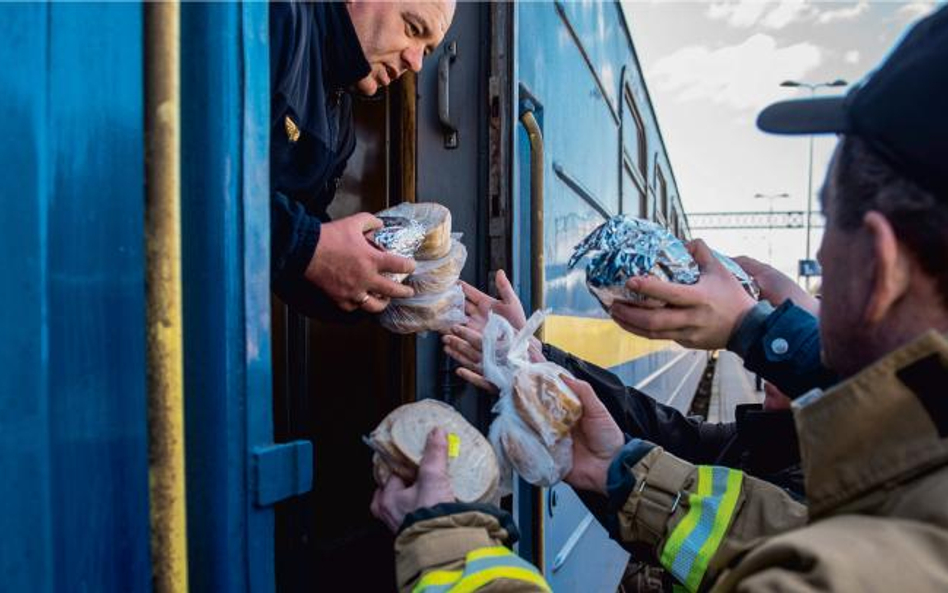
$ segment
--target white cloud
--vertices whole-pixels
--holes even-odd
[[[914,1],[906,3],[898,9],[898,15],[908,21],[914,21],[930,13],[936,8],[936,1],[928,1],[922,0],[920,1]]]
[[[861,0],[851,6],[832,10],[828,10],[820,13],[817,19],[820,24],[827,24],[835,22],[855,19],[864,13],[869,9],[869,4],[868,0]]]
[[[710,2],[706,15],[713,20],[725,20],[731,27],[744,28],[760,26],[770,29],[781,29],[795,22],[805,20],[812,17],[817,11],[813,6],[811,0],[781,0],[777,1],[751,0],[723,0]]]
[[[768,13],[762,21],[763,26],[772,29],[779,30],[796,21],[806,19],[812,14],[814,9],[810,6],[806,0],[783,0],[774,8]]]
[[[707,13],[708,17],[714,20],[726,19],[729,25],[736,27],[749,27],[755,25],[763,15],[764,11],[768,8],[767,3],[761,1],[745,0],[726,0],[719,2],[710,2]]]
[[[801,78],[821,64],[823,57],[822,49],[807,42],[780,48],[772,36],[756,33],[740,44],[711,50],[703,46],[690,46],[682,48],[657,62],[647,75],[651,85],[674,96],[679,102],[696,101],[709,101],[740,110],[757,109],[776,99],[787,96],[787,91],[778,86],[783,80]]]
[[[859,64],[861,57],[859,50],[849,50],[844,55],[844,61],[849,64]]]

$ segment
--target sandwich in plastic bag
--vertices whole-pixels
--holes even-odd
[[[418,261],[415,269],[404,282],[409,286],[414,289],[416,296],[419,295],[444,292],[456,285],[467,258],[467,249],[460,240],[460,234],[456,234],[452,241],[451,248],[447,255],[435,260]]]
[[[379,322],[385,328],[395,333],[408,334],[430,331],[444,331],[455,325],[464,323],[467,319],[465,312],[465,297],[461,286],[455,282],[448,290],[438,293],[417,295],[413,297],[402,299],[393,299],[387,308],[379,314]]]
[[[415,481],[427,438],[432,428],[439,427],[448,432],[448,475],[455,494],[460,502],[495,502],[499,480],[499,469],[495,453],[486,438],[450,405],[432,399],[425,399],[418,402],[400,406],[390,413],[364,441],[376,452],[373,456],[373,474],[378,485],[383,486],[393,474],[410,483]]]
[[[517,331],[502,317],[491,312],[483,333],[483,362],[485,378],[500,389],[499,398],[493,409],[497,415],[490,428],[489,437],[501,462],[502,470],[501,481],[502,491],[509,492],[511,487],[511,468],[532,485],[549,486],[560,481],[572,468],[572,440],[570,434],[572,428],[582,415],[582,406],[579,399],[561,379],[561,375],[572,376],[566,370],[551,362],[534,363],[530,361],[528,351],[530,339],[545,319],[546,312],[538,311],[532,315],[523,329]]]
[[[421,225],[424,233],[424,238],[414,253],[414,258],[420,261],[438,259],[446,256],[451,248],[451,214],[449,209],[441,204],[430,202],[421,202],[417,203],[405,202],[379,212],[375,215],[383,220],[387,218],[401,218],[415,221]]]

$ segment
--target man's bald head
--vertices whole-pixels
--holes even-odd
[[[456,6],[455,0],[438,0],[426,2],[383,2],[368,0],[348,0],[347,7],[365,56],[372,69],[369,75],[355,85],[365,95],[372,95],[398,78],[407,70],[420,71],[423,57],[433,52],[444,38],[453,19]]]

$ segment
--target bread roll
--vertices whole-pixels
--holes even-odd
[[[393,299],[389,306],[379,315],[379,323],[391,332],[402,334],[409,334],[427,331],[442,331],[467,320],[464,310],[465,297],[461,286],[455,283],[450,289],[441,293],[420,295],[405,299]]]
[[[433,260],[445,257],[451,248],[451,211],[443,205],[431,202],[413,203],[405,202],[379,212],[376,216],[385,217],[402,217],[416,220],[422,224],[425,230],[425,239],[415,253],[415,259],[420,261],[427,260]]]
[[[408,481],[413,480],[422,457],[428,435],[433,428],[438,427],[457,437],[459,444],[457,455],[448,459],[448,473],[457,499],[462,502],[476,502],[489,500],[494,497],[499,481],[499,468],[493,449],[481,433],[471,425],[449,405],[430,399],[399,407],[388,416],[372,434],[368,440],[376,451],[373,461],[373,473],[377,482],[383,485],[393,471]],[[380,454],[379,450],[394,451],[396,458],[402,459],[412,472],[411,476],[403,476],[398,468],[392,466],[387,453]]]
[[[444,292],[451,288],[457,281],[467,259],[467,249],[458,239],[452,239],[450,252],[440,259],[417,262],[414,272],[408,277],[405,283],[414,289],[416,295],[430,294]]]
[[[558,376],[566,371],[554,363],[546,362],[530,365],[518,371],[514,378],[513,390],[511,395],[515,409],[524,422],[536,432],[547,447],[551,447],[559,440],[568,436],[573,426],[582,415],[582,407],[578,398]]]

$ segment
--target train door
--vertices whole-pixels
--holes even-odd
[[[517,256],[515,277],[535,309],[551,308],[543,339],[607,368],[621,365],[631,353],[613,323],[605,317],[596,301],[587,292],[581,270],[566,269],[572,247],[605,219],[622,211],[619,198],[619,152],[620,120],[616,92],[627,49],[614,42],[621,26],[614,3],[556,3],[517,3],[515,18],[515,116],[519,122],[515,139],[514,219],[522,247],[513,249]],[[533,554],[555,591],[615,591],[629,556],[612,541],[569,486],[560,484],[540,491],[521,489],[521,499],[532,498],[535,539]],[[519,518],[522,528],[527,518],[522,512]]]

